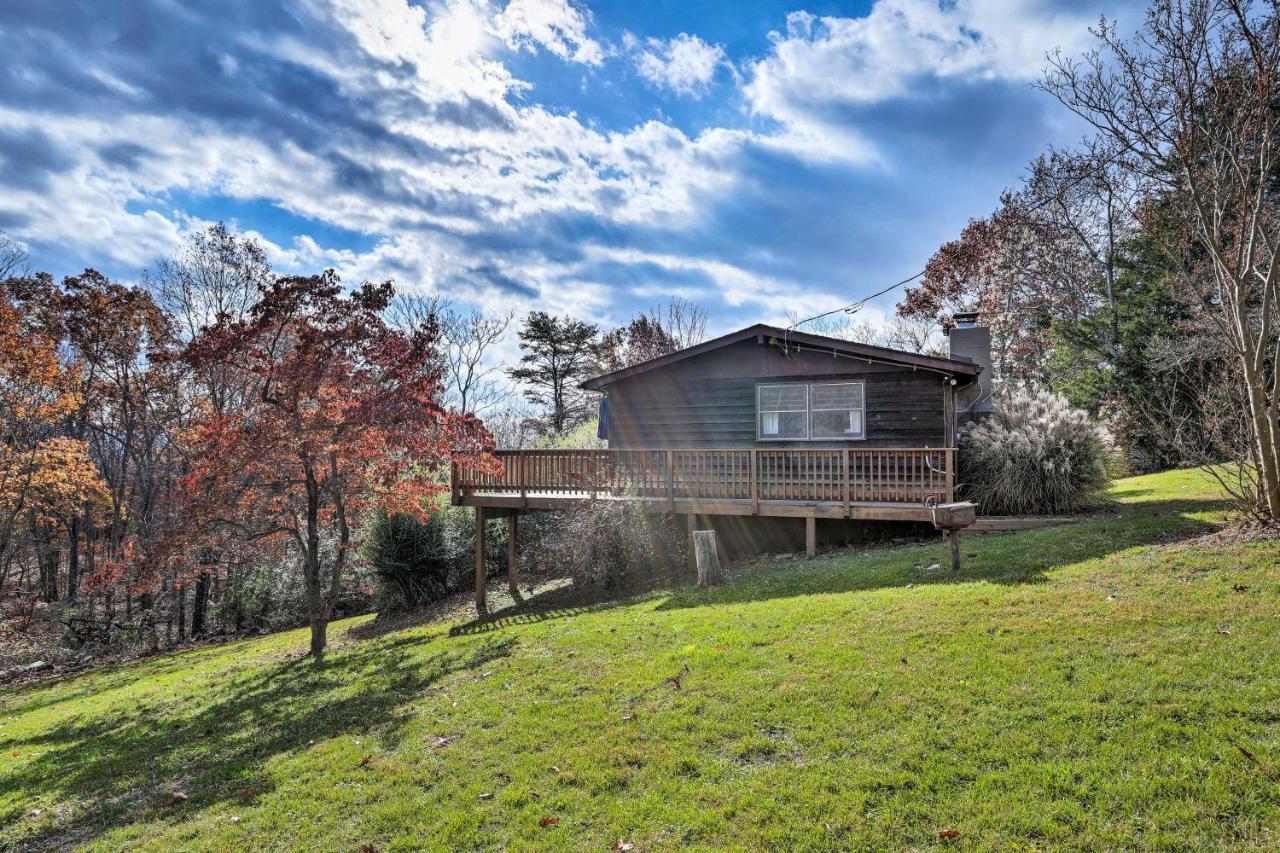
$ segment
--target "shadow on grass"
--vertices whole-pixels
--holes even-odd
[[[665,596],[657,610],[693,608],[811,595],[847,593],[917,585],[985,582],[1011,585],[1044,583],[1052,570],[1143,545],[1171,543],[1218,529],[1192,516],[1222,511],[1226,505],[1221,500],[1193,499],[1110,504],[1079,523],[1050,528],[962,537],[962,568],[957,574],[950,573],[946,544],[941,540],[892,546],[851,547],[830,552],[813,561],[789,561],[782,564],[757,562],[736,574],[731,583],[707,590],[690,585],[667,588],[630,589],[617,595],[589,594],[571,587],[532,597],[521,604],[451,629],[451,636],[477,635],[513,626],[571,617],[630,604],[657,593]]]
[[[196,707],[190,712],[168,696],[111,715],[77,716],[11,747],[41,752],[35,760],[4,780],[18,803],[38,795],[60,802],[79,802],[76,815],[43,836],[24,840],[36,848],[73,846],[96,834],[162,813],[172,785],[180,781],[190,798],[172,812],[172,820],[185,820],[198,811],[223,801],[244,799],[246,791],[267,792],[272,786],[262,767],[276,755],[306,748],[309,742],[342,735],[373,736],[390,748],[408,714],[402,707],[444,677],[511,654],[514,638],[448,648],[427,656],[414,656],[412,647],[426,642],[418,635],[356,645],[334,652],[319,664],[306,659],[287,660],[207,685],[208,695],[189,700]]]

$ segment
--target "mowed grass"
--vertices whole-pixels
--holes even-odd
[[[321,667],[299,659],[307,638],[298,631],[148,660],[5,693],[0,711],[0,846],[90,846],[102,849],[472,849],[513,848],[608,849],[621,840],[643,849],[736,848],[1276,848],[1280,841],[1280,546],[1274,543],[1190,544],[1220,519],[1223,509],[1212,481],[1192,471],[1124,480],[1113,491],[1115,506],[1084,523],[1059,528],[965,539],[961,574],[928,568],[945,553],[941,543],[846,551],[809,561],[766,565],[715,591],[676,590],[585,608],[530,611],[478,625],[429,625],[376,636],[362,619],[337,625],[334,650]],[[168,806],[177,788],[190,798]]]

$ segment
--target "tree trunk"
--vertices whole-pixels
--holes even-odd
[[[322,659],[326,647],[327,639],[327,628],[328,620],[323,618],[312,618],[310,624],[311,631],[310,648],[309,652],[310,656],[318,660]]]
[[[175,594],[177,606],[178,638],[179,643],[185,642],[186,637],[186,618],[185,607],[186,593],[185,586],[175,584]]]
[[[198,575],[194,589],[191,620],[190,635],[194,638],[203,636],[205,632],[205,622],[206,608],[208,596],[209,572],[202,572]]]
[[[69,602],[77,601],[79,577],[79,561],[80,519],[77,515],[71,519],[68,528],[68,560],[66,597]]]

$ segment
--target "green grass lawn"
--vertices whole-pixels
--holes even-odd
[[[927,568],[944,554],[943,543],[845,551],[810,561],[765,565],[718,590],[662,592],[592,607],[530,610],[481,624],[423,626],[377,635],[363,618],[335,625],[333,652],[320,667],[299,659],[307,640],[301,631],[161,657],[7,692],[0,701],[0,847],[92,845],[103,849],[373,849],[542,847],[608,850],[621,839],[641,850],[708,847],[863,848],[1272,848],[1280,842],[1280,543],[1194,544],[1224,512],[1213,483],[1196,472],[1177,472],[1121,481],[1112,508],[1084,523],[1055,529],[966,538],[961,574]],[[176,788],[190,798],[168,806]]]

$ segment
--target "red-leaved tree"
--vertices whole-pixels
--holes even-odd
[[[392,283],[367,284],[346,295],[336,274],[331,271],[319,276],[282,278],[261,286],[261,297],[241,320],[224,316],[189,342],[180,358],[191,370],[232,370],[252,384],[254,392],[244,408],[204,414],[189,440],[190,469],[180,487],[191,527],[172,536],[158,558],[195,561],[230,538],[238,545],[297,560],[303,576],[313,658],[324,655],[328,622],[349,564],[360,514],[368,508],[421,515],[432,511],[448,484],[440,474],[452,459],[485,468],[492,466],[492,437],[477,418],[447,410],[440,400],[442,389],[437,326],[429,319],[409,330],[393,328],[380,317],[393,295]],[[192,541],[190,530],[199,530],[200,541]]]

